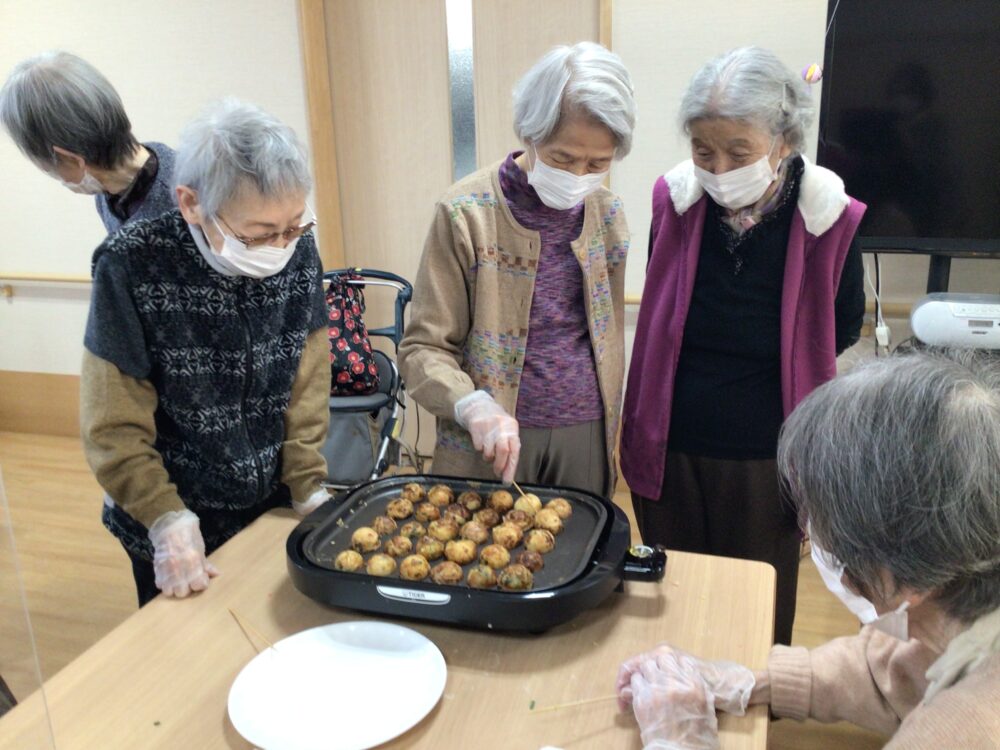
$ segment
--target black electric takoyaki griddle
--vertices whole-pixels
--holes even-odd
[[[574,511],[557,537],[555,550],[544,556],[546,566],[535,574],[533,589],[523,592],[474,589],[465,584],[443,585],[429,581],[406,581],[397,576],[377,577],[363,572],[345,572],[334,569],[334,560],[338,553],[349,548],[352,532],[385,512],[387,504],[399,496],[404,485],[415,481],[426,489],[438,483],[451,487],[456,496],[469,489],[478,492],[486,499],[494,490],[505,489],[501,483],[430,475],[405,475],[374,480],[342,493],[302,521],[289,536],[286,546],[289,572],[294,585],[307,596],[328,605],[391,616],[414,618],[483,629],[540,632],[569,620],[581,612],[597,605],[626,580],[661,580],[665,570],[665,553],[660,549],[641,548],[630,551],[630,525],[623,511],[607,500],[589,492],[561,487],[525,485],[525,491],[538,495],[543,503],[560,496],[570,502]]]

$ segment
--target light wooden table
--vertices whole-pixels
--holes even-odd
[[[448,667],[447,685],[439,704],[415,727],[384,748],[511,748],[533,750],[551,744],[567,750],[641,748],[633,716],[618,713],[613,700],[540,714],[528,711],[531,699],[540,707],[611,694],[620,661],[663,640],[708,658],[727,658],[758,669],[765,664],[773,627],[774,570],[760,563],[671,552],[665,579],[659,584],[626,582],[626,593],[613,593],[604,604],[543,635],[510,635],[445,627],[410,621],[398,621],[424,634],[442,650]],[[251,748],[231,726],[226,709],[229,687],[254,651],[227,611],[231,608],[273,642],[302,630],[327,623],[367,618],[364,614],[324,607],[296,591],[286,572],[284,541],[298,521],[290,511],[275,511],[263,517],[215,553],[212,558],[222,573],[204,593],[182,601],[158,597],[48,681],[45,688],[58,750]],[[38,692],[0,720],[0,750],[42,748],[44,713]],[[725,750],[765,749],[768,717],[764,708],[754,708],[743,718],[720,716],[721,747]]]

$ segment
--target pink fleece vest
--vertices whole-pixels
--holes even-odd
[[[662,487],[675,376],[696,275],[708,198],[704,195],[682,215],[676,214],[666,181],[662,176],[653,187],[653,216],[659,227],[647,271],[624,401],[621,452],[621,470],[631,490],[646,498],[659,499]],[[785,417],[810,392],[836,374],[835,325],[835,300],[841,272],[852,240],[867,206],[852,199],[831,228],[818,237],[807,232],[800,209],[795,211],[790,230],[783,282],[780,328],[782,397]]]

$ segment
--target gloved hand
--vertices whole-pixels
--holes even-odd
[[[659,645],[650,651],[631,658],[622,664],[619,670],[616,689],[619,695],[619,708],[624,711],[632,700],[630,685],[631,675],[639,670],[641,663],[652,661],[664,668],[668,668],[668,663],[674,661],[683,661],[696,669],[712,694],[716,709],[740,716],[744,714],[752,691],[755,685],[755,677],[751,670],[734,662],[724,661],[705,661],[665,643]]]
[[[715,750],[719,747],[717,722],[713,697],[695,666],[687,661],[664,659],[662,666],[657,658],[641,661],[638,671],[631,673],[630,684],[633,710],[640,729],[645,750]]]
[[[292,505],[295,512],[301,516],[307,516],[323,504],[333,497],[325,488],[319,488],[305,500],[301,502],[293,500]]]
[[[206,559],[204,541],[200,531],[198,516],[189,510],[168,512],[160,516],[149,528],[148,536],[154,547],[154,561],[155,585],[166,595],[182,598],[193,592],[207,588],[210,578],[219,575],[219,571]]]
[[[454,413],[456,422],[469,432],[476,450],[481,451],[484,459],[493,462],[493,469],[505,484],[510,484],[515,476],[521,446],[517,420],[511,416],[485,391],[477,390],[455,403]]]

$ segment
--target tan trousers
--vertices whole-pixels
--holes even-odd
[[[521,452],[515,478],[520,483],[547,484],[587,490],[599,496],[604,496],[608,478],[608,469],[606,456],[604,420],[600,419],[571,426],[547,429],[543,428],[520,428]]]

